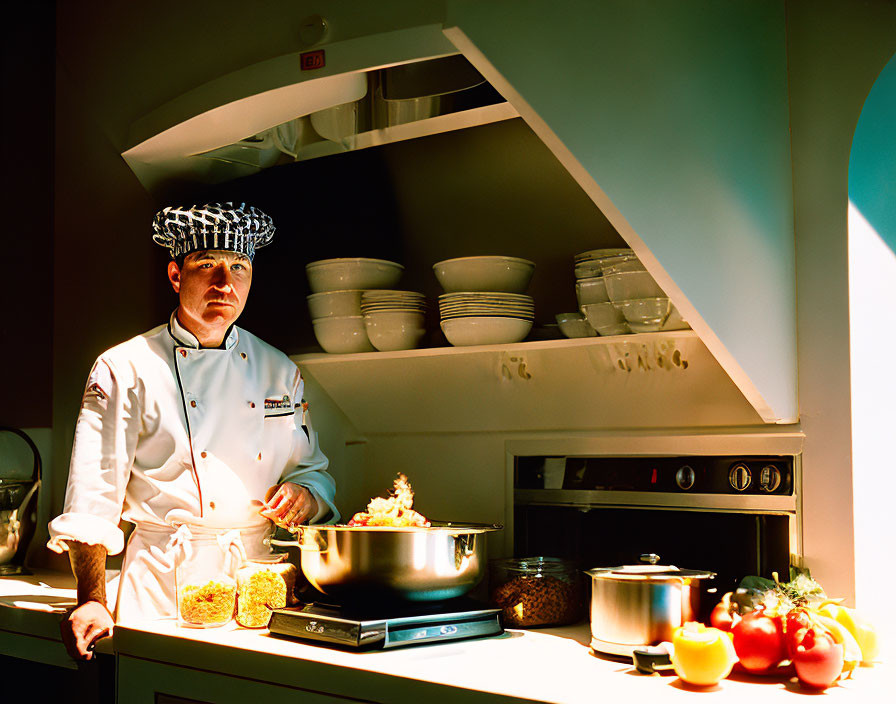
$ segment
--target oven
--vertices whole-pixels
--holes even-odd
[[[517,556],[547,555],[574,560],[582,569],[637,563],[642,555],[658,555],[662,563],[717,573],[710,592],[732,592],[744,576],[755,575],[771,578],[775,572],[786,582],[791,565],[801,565],[800,494],[800,454],[744,453],[618,455],[525,453],[512,456],[512,553]],[[708,618],[708,613],[700,613],[701,620]]]

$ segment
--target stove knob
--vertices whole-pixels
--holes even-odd
[[[782,475],[780,470],[774,465],[765,465],[760,472],[759,485],[760,490],[767,493],[771,493],[778,489],[782,482]]]
[[[750,470],[745,463],[737,463],[730,468],[729,473],[729,483],[732,488],[739,492],[743,492],[751,485],[752,479]]]
[[[690,466],[686,465],[679,468],[676,473],[675,478],[676,483],[679,488],[685,491],[690,489],[694,486],[696,478],[694,470]]]

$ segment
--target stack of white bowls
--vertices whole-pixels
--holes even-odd
[[[535,267],[533,262],[515,257],[497,256],[478,256],[446,260],[433,265],[435,275],[445,292],[439,298],[441,327],[450,344],[457,346],[512,343],[522,341],[531,330],[534,318],[534,303],[531,296],[525,295]]]
[[[364,291],[370,289],[391,289],[399,282],[404,266],[390,261],[365,258],[338,258],[311,262],[305,266],[312,294],[308,296],[308,303],[316,338],[323,349],[329,353],[351,353],[375,351],[368,337],[361,307],[361,296]]]
[[[688,329],[688,325],[683,321],[667,296],[634,253],[615,250],[600,259],[601,276],[578,280],[577,285],[581,310],[598,333],[604,335]],[[588,298],[589,292],[599,291],[606,297],[606,302]]]
[[[609,297],[603,272],[603,266],[634,257],[632,249],[615,248],[591,250],[575,255],[576,294],[580,310],[585,316],[589,324],[598,334],[605,336],[625,334],[631,331],[621,311],[614,306]]]
[[[368,337],[373,347],[380,351],[392,351],[417,348],[425,332],[424,319],[426,308],[425,296],[421,293],[408,291],[386,290],[369,290],[362,292],[360,305]]]

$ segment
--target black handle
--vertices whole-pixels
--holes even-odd
[[[660,671],[672,669],[672,665],[669,653],[663,649],[651,648],[653,649],[635,649],[633,652],[633,659],[634,665],[637,671],[643,674],[653,674]]]
[[[19,436],[27,443],[33,454],[33,460],[32,481],[36,482],[41,479],[41,458],[38,449],[32,439],[24,432],[17,428],[4,426],[0,426],[0,432],[9,432]]]

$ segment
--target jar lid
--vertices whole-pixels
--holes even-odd
[[[289,553],[283,552],[281,553],[272,553],[268,555],[259,557],[254,557],[249,559],[247,562],[259,564],[277,564],[286,561]]]
[[[531,556],[529,557],[520,557],[497,559],[492,561],[492,565],[507,569],[525,571],[554,571],[575,569],[575,564],[573,561],[561,558],[546,556]]]

